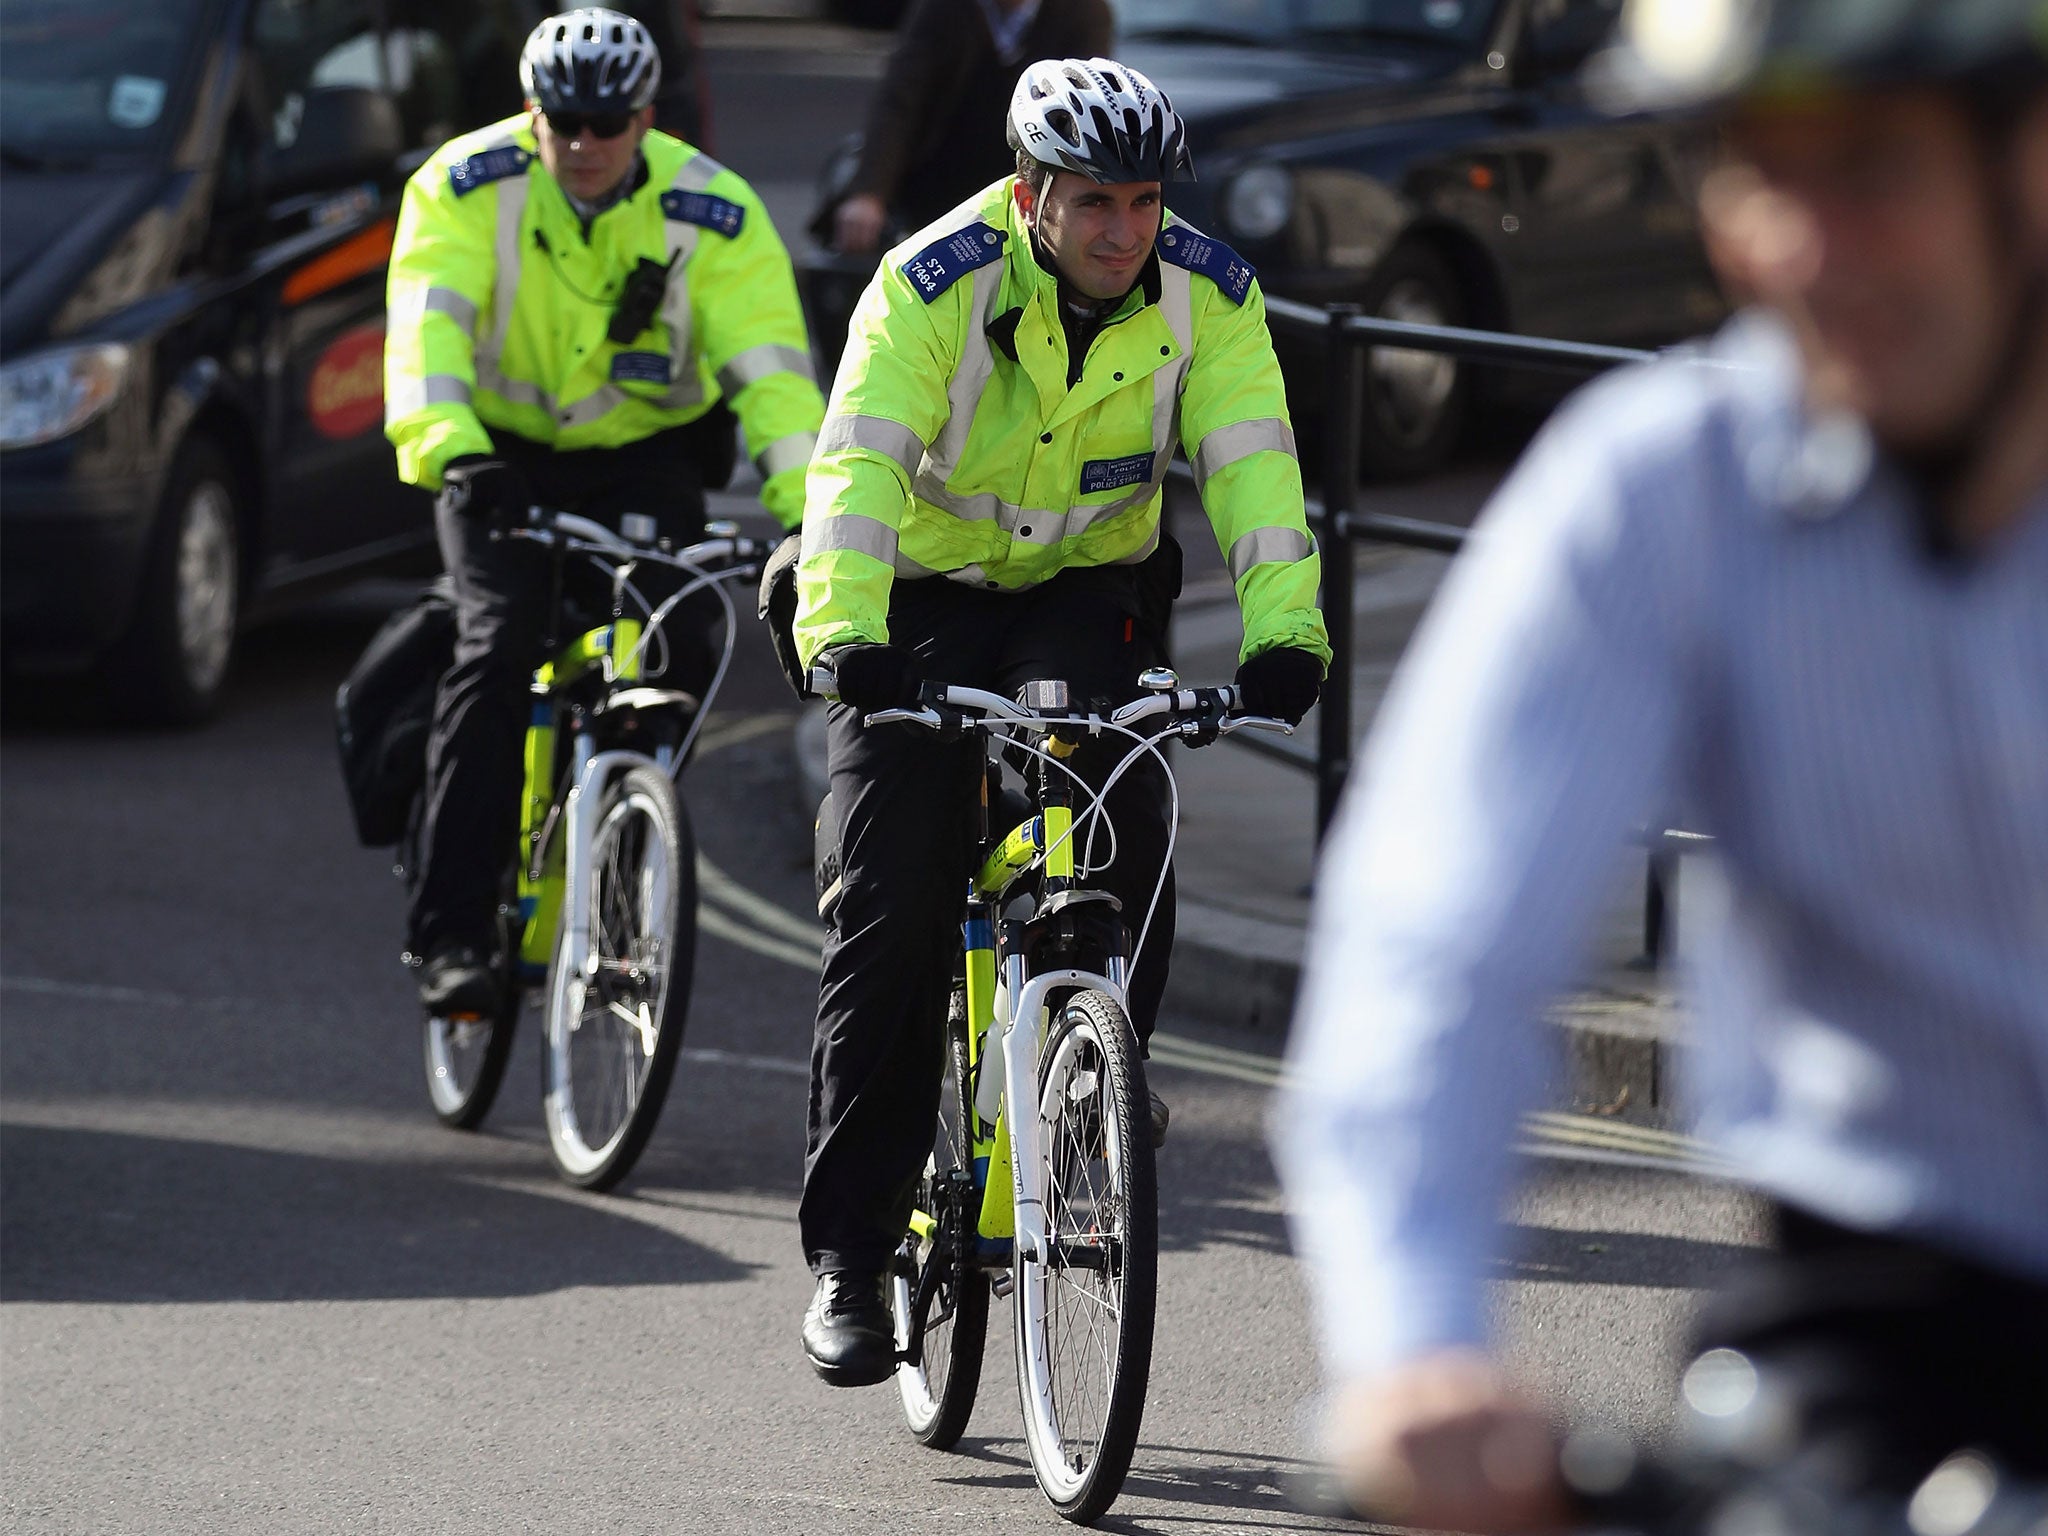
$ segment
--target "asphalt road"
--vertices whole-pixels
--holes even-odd
[[[330,691],[382,610],[374,590],[262,631],[219,725],[197,736],[124,737],[52,704],[9,711],[0,756],[0,1426],[5,1524],[12,1531],[866,1531],[966,1519],[1052,1526],[1024,1464],[1000,1303],[981,1403],[960,1455],[933,1455],[907,1440],[891,1389],[835,1394],[811,1378],[795,1338],[808,1287],[794,1232],[813,978],[805,937],[808,828],[798,810],[779,685],[751,647],[689,790],[713,880],[685,1060],[655,1142],[620,1196],[587,1197],[553,1180],[541,1132],[531,1027],[484,1133],[444,1132],[427,1111],[408,978],[396,962],[400,895],[381,854],[354,847],[331,756]],[[1318,1528],[1284,1501],[1313,1375],[1304,1309],[1263,1144],[1265,1047],[1174,1022],[1154,1079],[1176,1108],[1162,1175],[1163,1296],[1154,1382],[1138,1461],[1110,1529],[1176,1531]],[[1749,1207],[1728,1192],[1678,1175],[1549,1160],[1519,1214],[1525,1243],[1497,1293],[1511,1347],[1570,1413],[1651,1429],[1695,1292],[1751,1234]]]
[[[11,689],[0,731],[0,1523],[13,1532],[851,1532],[1058,1525],[1031,1486],[999,1302],[980,1404],[958,1455],[927,1453],[907,1438],[890,1388],[835,1394],[812,1378],[796,1342],[809,1285],[794,1233],[814,971],[804,819],[788,750],[786,697],[751,643],[688,787],[710,873],[687,1053],[649,1153],[618,1195],[583,1196],[552,1178],[540,1123],[532,1014],[499,1106],[480,1135],[442,1131],[427,1110],[409,977],[398,965],[399,893],[384,855],[354,847],[332,755],[331,690],[394,596],[382,587],[332,601],[253,635],[222,721],[200,735],[120,736],[52,692]],[[1271,1042],[1223,1037],[1171,1019],[1153,1078],[1176,1112],[1162,1167],[1162,1300],[1152,1391],[1135,1468],[1105,1528],[1156,1533],[1324,1529],[1288,1505],[1315,1378],[1305,1312],[1263,1143]],[[1696,1296],[1754,1237],[1754,1211],[1739,1195],[1681,1174],[1552,1159],[1537,1163],[1495,1296],[1510,1353],[1565,1413],[1654,1433]],[[720,88],[720,153],[793,197],[821,132],[851,123],[865,66],[823,53],[807,63],[747,55]]]

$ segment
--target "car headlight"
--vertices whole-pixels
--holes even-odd
[[[1290,174],[1277,164],[1256,164],[1245,169],[1232,178],[1225,189],[1223,204],[1224,218],[1233,233],[1248,240],[1263,240],[1278,234],[1288,224],[1293,208],[1293,184]]]
[[[51,350],[0,367],[0,449],[15,449],[49,442],[77,431],[112,404],[126,377],[131,357],[130,347],[118,344],[102,344]]]

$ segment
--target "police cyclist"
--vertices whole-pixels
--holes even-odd
[[[527,38],[520,65],[525,112],[449,142],[415,173],[405,191],[390,267],[385,419],[403,480],[438,492],[436,531],[458,603],[459,644],[436,699],[408,948],[420,960],[420,999],[432,1013],[485,1012],[494,999],[495,906],[517,819],[526,690],[546,636],[549,565],[537,545],[491,537],[494,528],[539,501],[611,522],[639,513],[678,544],[702,536],[705,484],[723,484],[734,458],[728,405],[742,424],[767,509],[789,527],[800,518],[803,477],[822,415],[789,258],[752,187],[693,146],[652,128],[661,61],[645,27],[617,11],[586,7],[546,19]],[[667,685],[700,694],[714,669],[704,613],[697,609],[667,623]],[[654,603],[675,590],[672,573],[641,567],[633,582]]]
[[[864,713],[913,702],[924,678],[1009,692],[1028,680],[1061,679],[1079,700],[1127,700],[1141,671],[1164,662],[1165,613],[1180,584],[1180,552],[1161,526],[1161,488],[1175,447],[1185,447],[1241,604],[1245,632],[1237,676],[1248,711],[1298,720],[1316,700],[1330,653],[1316,598],[1319,576],[1281,377],[1253,272],[1235,253],[1163,210],[1162,182],[1192,175],[1181,118],[1144,75],[1103,58],[1034,63],[1016,85],[1007,122],[1018,169],[891,251],[858,305],[807,485],[795,633],[801,660],[833,667],[838,695],[828,714],[828,756],[843,875],[821,975],[800,1233],[818,1286],[802,1330],[806,1354],[833,1385],[879,1383],[893,1371],[893,1341],[880,1280],[907,1222],[937,1111],[949,964],[958,947],[958,898],[971,856],[980,756],[972,743],[861,725]],[[1146,910],[1167,855],[1164,775],[1151,763],[1124,776],[1107,800],[1118,852],[1099,877],[1133,919]],[[1133,969],[1131,1016],[1141,1039],[1150,1035],[1164,985],[1175,914],[1170,883]],[[1118,755],[1106,741],[1086,743],[1071,761],[1095,784]],[[1164,1136],[1164,1106],[1154,1102],[1154,1140]]]

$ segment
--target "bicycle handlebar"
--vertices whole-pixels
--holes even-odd
[[[892,708],[866,714],[862,724],[908,723],[942,731],[969,725],[993,724],[1040,732],[1075,726],[1097,735],[1105,728],[1127,728],[1149,718],[1169,716],[1174,733],[1191,736],[1211,732],[1220,735],[1243,729],[1257,729],[1292,735],[1296,727],[1281,719],[1240,713],[1241,693],[1235,685],[1201,688],[1167,688],[1154,690],[1103,715],[1098,711],[1036,709],[984,689],[930,682],[923,687],[919,708]],[[813,692],[826,696],[837,692],[836,678],[828,667],[813,667],[810,680]]]
[[[526,523],[505,530],[505,535],[546,545],[561,544],[572,550],[582,549],[622,559],[646,560],[683,568],[696,568],[708,561],[725,557],[739,563],[765,558],[774,552],[775,543],[741,536],[734,524],[717,520],[706,525],[711,537],[678,550],[664,550],[651,540],[632,539],[594,520],[567,512],[535,506],[529,508]]]

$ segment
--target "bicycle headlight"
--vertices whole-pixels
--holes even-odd
[[[131,348],[117,343],[64,348],[35,354],[0,367],[0,449],[14,449],[50,442],[75,432],[104,411],[116,397],[126,378],[131,358]]]
[[[1240,171],[1225,186],[1223,200],[1223,218],[1233,233],[1247,240],[1269,239],[1285,228],[1292,214],[1294,198],[1292,178],[1282,166],[1260,162]]]

